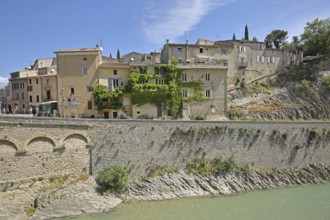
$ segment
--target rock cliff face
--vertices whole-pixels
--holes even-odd
[[[298,169],[253,171],[249,174],[231,174],[229,173],[218,176],[202,176],[193,174],[189,174],[183,171],[168,174],[144,180],[137,180],[132,182],[129,186],[126,199],[149,200],[159,200],[183,197],[215,195],[226,195],[249,191],[289,186],[294,185],[325,183],[330,180],[330,166],[318,165],[311,165]],[[75,181],[68,181],[63,186],[45,190],[49,185],[39,183],[29,189],[19,189],[0,194],[0,219],[23,220],[28,219],[24,212],[24,205],[26,208],[30,204],[36,206],[36,211],[30,219],[37,220],[51,219],[55,217],[73,216],[88,213],[106,212],[121,203],[124,199],[111,195],[100,195],[96,190],[97,185],[93,176],[90,176],[87,180]]]
[[[242,88],[230,92],[229,97],[229,114],[232,119],[238,118],[255,119],[291,119],[295,120],[324,119],[330,119],[330,92],[322,83],[322,78],[327,75],[330,75],[330,71],[326,71],[319,74],[319,80],[311,82],[306,80],[302,80],[297,82],[291,82],[284,79],[280,83],[271,85],[265,83],[246,85]]]
[[[201,196],[214,195],[226,195],[249,191],[304,184],[315,183],[322,183],[330,180],[330,171],[329,167],[318,165],[310,165],[310,166],[298,169],[292,169],[280,171],[255,171],[250,174],[245,175],[243,174],[226,174],[218,176],[201,176],[182,172],[178,173],[167,174],[164,176],[155,178],[138,183],[133,184],[129,189],[129,194],[131,198],[142,200],[156,200],[171,199],[179,197]]]

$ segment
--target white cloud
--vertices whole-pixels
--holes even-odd
[[[8,83],[8,78],[7,78],[0,76],[0,87],[6,86]]]
[[[213,10],[217,8],[229,4],[235,0],[160,0],[158,1],[150,0],[147,7],[146,7],[144,16],[142,20],[142,30],[144,38],[152,44],[157,45],[161,45],[165,43],[165,39],[170,39],[172,43],[179,37],[184,35],[185,31],[189,31],[193,29],[196,25],[200,23],[203,18],[204,17]]]

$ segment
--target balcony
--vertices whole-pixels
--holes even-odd
[[[51,90],[52,88],[52,86],[50,85],[45,85],[44,88],[46,90]]]
[[[199,62],[195,63],[181,63],[177,64],[177,68],[182,69],[228,69],[228,65],[227,62]]]
[[[238,65],[239,68],[246,68],[248,66],[248,62],[239,62]]]

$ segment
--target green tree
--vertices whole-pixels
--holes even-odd
[[[109,193],[122,193],[126,190],[128,183],[128,176],[127,169],[125,166],[121,165],[118,164],[103,170],[99,173],[96,179],[96,181],[99,186],[98,190],[102,193],[106,192]]]
[[[254,42],[258,42],[258,39],[255,37],[253,37],[252,41]]]
[[[117,57],[116,55],[117,60],[121,60],[121,57],[119,49],[117,51]]]
[[[232,40],[236,40],[236,36],[234,32],[232,39]]]
[[[112,58],[112,54],[110,52],[110,58]]]
[[[245,35],[244,39],[248,41],[249,41],[249,34],[248,27],[246,24],[245,28],[244,37]]]
[[[322,55],[328,57],[330,57],[330,19],[318,19],[318,18],[311,22],[307,22],[302,35],[301,33],[301,40],[303,44],[304,54],[307,55],[313,56],[318,55]]]
[[[97,85],[93,90],[92,94],[93,94],[95,106],[96,106],[98,110],[102,110],[103,103],[102,100],[102,96],[108,92],[108,88],[106,86],[102,85]]]
[[[288,32],[287,31],[276,29],[278,30],[274,30],[269,34],[267,35],[265,39],[266,47],[269,48],[275,47],[277,49],[281,48],[281,47],[285,42],[286,41]]]

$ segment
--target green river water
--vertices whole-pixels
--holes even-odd
[[[330,183],[327,184],[302,186],[280,189],[257,191],[228,196],[188,198],[163,201],[144,202],[132,201],[122,204],[108,213],[99,214],[90,216],[82,216],[68,219],[81,220],[161,220],[174,220],[178,219],[191,220],[243,220],[330,220]]]

